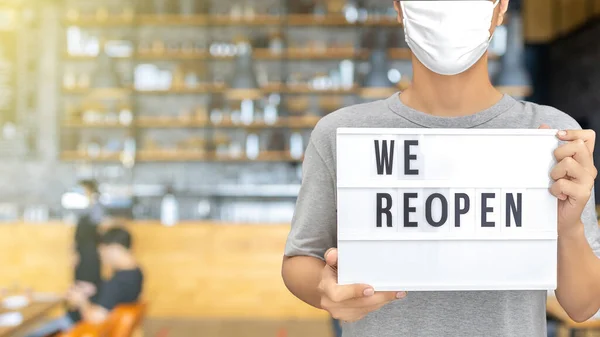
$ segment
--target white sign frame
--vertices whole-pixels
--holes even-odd
[[[505,129],[430,129],[338,128],[337,133],[337,154],[338,284],[366,283],[381,291],[549,290],[557,288],[557,201],[548,190],[552,182],[549,173],[556,162],[552,152],[558,145],[557,130]],[[389,166],[393,139],[395,157]],[[383,152],[385,140],[387,145],[387,152]],[[389,161],[382,160],[385,154]]]

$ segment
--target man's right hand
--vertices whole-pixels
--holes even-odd
[[[325,254],[326,265],[323,270],[319,290],[321,294],[321,308],[329,312],[333,318],[348,322],[354,322],[360,320],[368,314],[379,309],[392,301],[406,297],[406,292],[375,292],[371,286],[363,284],[342,285],[338,285],[337,280],[337,270],[338,254],[337,249],[331,248]]]

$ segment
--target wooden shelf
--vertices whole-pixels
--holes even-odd
[[[364,24],[364,25],[369,26],[396,26],[400,27],[400,25],[397,20],[397,19],[392,17],[386,16],[384,16],[377,19],[373,18],[369,18]]]
[[[361,49],[338,47],[340,48],[330,48],[322,50],[317,50],[305,48],[290,48],[279,54],[273,52],[267,48],[257,48],[253,50],[253,58],[256,60],[271,60],[275,61],[292,60],[329,60],[352,59],[359,59],[364,60],[368,58],[370,51],[366,49]],[[139,53],[134,56],[138,61],[145,61],[178,60],[184,61],[189,60],[233,60],[235,56],[213,56],[207,51],[186,53],[182,52],[170,53]],[[411,60],[411,52],[409,48],[389,48],[387,57],[391,60]],[[91,61],[96,60],[97,56],[88,56],[70,55],[65,53],[65,59],[73,61]],[[489,59],[494,60],[499,59],[498,55],[489,54]],[[115,59],[126,60],[131,60],[133,57],[118,57]]]
[[[305,26],[315,26],[352,27],[364,25],[367,26],[390,26],[399,25],[397,21],[393,18],[387,17],[382,17],[378,19],[368,19],[364,22],[348,22],[343,14],[329,14],[325,15],[301,14],[293,14],[280,16],[264,14],[257,14],[251,17],[242,16],[238,18],[234,18],[229,15],[172,15],[140,14],[134,18],[127,18],[123,16],[108,17],[102,21],[95,16],[89,16],[81,17],[75,20],[67,19],[63,22],[67,25],[86,27],[114,27],[134,25],[189,26],[273,26],[285,24],[298,27]]]
[[[129,18],[124,16],[109,16],[105,19],[99,19],[97,16],[92,15],[88,16],[81,16],[74,20],[68,18],[63,21],[65,25],[77,26],[84,27],[115,27],[130,26],[134,24],[133,18]]]
[[[166,90],[136,90],[135,92],[139,94],[154,95],[177,94],[197,94],[218,93],[222,93],[226,90],[224,86],[210,83],[201,83],[195,88],[174,88]]]
[[[257,159],[248,159],[245,154],[241,154],[240,157],[220,156],[213,152],[205,152],[201,150],[146,150],[142,150],[137,152],[137,161],[142,162],[193,162],[197,161],[218,162],[301,162],[303,159],[295,159],[291,157],[287,151],[269,151],[261,152]]]
[[[326,89],[322,90],[313,88],[307,84],[286,85],[275,83],[274,84],[270,84],[262,88],[263,92],[268,93],[272,93],[277,92],[287,94],[312,94],[335,95],[351,95],[356,93],[356,87],[349,89]]]
[[[63,127],[68,128],[87,128],[110,129],[110,128],[117,129],[121,129],[130,128],[130,125],[124,125],[120,123],[116,122],[97,122],[91,123],[85,122],[81,120],[70,120],[72,121],[67,121],[63,123]]]
[[[136,54],[135,58],[142,61],[163,60],[204,60],[212,58],[208,52],[199,52],[201,53],[195,52],[188,53],[182,52],[178,52],[176,53],[140,53]]]
[[[65,52],[64,57],[65,59],[73,61],[93,61],[97,60],[98,56],[86,55],[73,55]],[[119,56],[117,57],[111,57],[112,59],[125,60],[130,60],[133,58],[130,56],[122,57],[124,56]]]
[[[63,88],[63,93],[67,94],[80,95],[87,95],[91,97],[96,97],[101,99],[120,98],[131,94],[131,89],[127,88]]]
[[[209,25],[210,17],[205,15],[138,15],[138,20],[139,24],[144,25],[150,25],[181,26],[185,25],[198,26],[204,26]]]
[[[190,150],[139,150],[136,155],[136,160],[140,162],[175,162],[198,161],[207,161],[211,159],[204,151],[200,150],[196,151]]]
[[[279,25],[283,23],[285,16],[266,15],[261,14],[251,17],[247,17],[233,18],[228,15],[211,15],[209,21],[209,25],[217,25],[234,26],[238,25],[259,26],[268,26]]]
[[[191,118],[186,119],[182,118],[166,116],[139,116],[135,123],[136,126],[142,128],[204,128],[209,124],[205,121],[199,120]]]
[[[306,117],[298,117],[280,118],[275,124],[268,124],[264,122],[257,122],[250,124],[234,123],[229,120],[217,124],[213,124],[208,121],[197,120],[193,119],[184,119],[176,117],[146,117],[139,117],[135,125],[141,128],[191,128],[238,129],[268,129],[279,128],[302,129],[310,129],[315,127],[320,117],[316,116]]]
[[[66,161],[79,161],[102,162],[116,162],[120,161],[120,153],[102,153],[97,157],[90,157],[87,153],[78,151],[63,151],[60,156],[61,160]]]
[[[305,14],[291,14],[286,17],[287,24],[290,26],[352,26],[357,25],[347,21],[343,14],[332,14],[320,16],[321,15]]]

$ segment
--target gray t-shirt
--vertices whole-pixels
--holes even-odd
[[[437,117],[417,111],[403,104],[396,93],[388,99],[347,107],[324,117],[314,129],[306,152],[303,169],[303,181],[285,250],[285,256],[310,256],[322,259],[326,249],[337,246],[336,227],[336,129],[341,127],[404,128],[521,128],[536,129],[544,123],[555,129],[580,129],[579,125],[569,116],[553,108],[515,100],[509,96],[504,96],[497,104],[490,108],[473,115],[458,117]],[[467,337],[507,337],[546,337],[546,291],[474,291],[470,292],[410,292],[405,299],[393,302],[357,322],[343,325],[344,337]],[[594,207],[594,200],[590,200],[582,216],[588,241],[596,254],[600,256],[600,235]]]

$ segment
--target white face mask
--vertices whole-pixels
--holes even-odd
[[[419,61],[433,72],[444,75],[455,75],[466,71],[478,61],[486,51],[491,41],[491,37],[489,32],[492,22],[494,10],[500,0],[493,2],[487,0],[465,1],[433,1],[401,1],[406,42]]]

